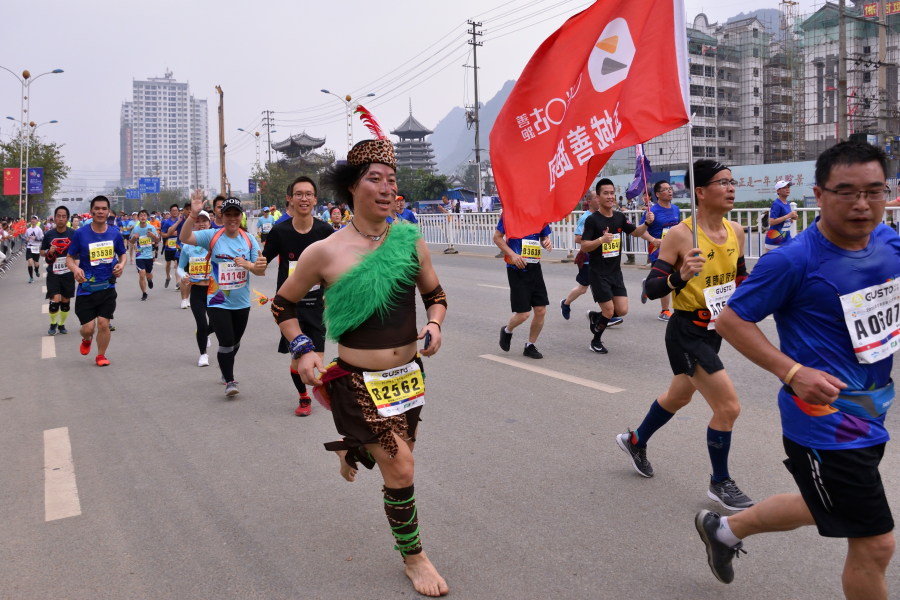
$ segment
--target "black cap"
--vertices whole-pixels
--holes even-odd
[[[235,208],[239,210],[243,213],[243,209],[242,204],[240,200],[236,198],[229,198],[224,201],[220,211],[224,214],[228,209]]]

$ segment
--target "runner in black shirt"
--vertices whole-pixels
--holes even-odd
[[[291,183],[287,191],[287,206],[293,207],[293,218],[275,224],[268,234],[263,254],[270,265],[277,256],[279,260],[277,283],[278,289],[292,272],[302,252],[312,244],[331,235],[334,231],[330,225],[312,216],[316,202],[317,190],[314,182],[306,176],[300,176]],[[297,305],[297,316],[302,330],[313,342],[316,351],[324,360],[325,328],[323,321],[323,291],[317,284]],[[311,402],[297,369],[299,359],[292,359],[290,367],[292,379],[300,395],[299,404],[295,412],[298,417],[311,415]],[[289,353],[288,341],[281,335],[278,351],[283,354]]]
[[[75,295],[76,286],[74,276],[66,265],[66,256],[68,247],[74,235],[74,230],[67,226],[70,213],[66,206],[58,206],[54,213],[55,228],[50,230],[45,234],[41,244],[40,254],[45,257],[48,264],[47,269],[47,292],[46,297],[49,301],[49,312],[51,324],[47,335],[66,334],[65,322],[70,311],[70,301]]]
[[[624,214],[614,210],[616,206],[615,187],[611,180],[604,178],[597,183],[596,190],[601,201],[599,210],[587,218],[582,236],[582,250],[590,255],[590,285],[594,299],[600,306],[601,312],[589,311],[588,316],[593,337],[590,347],[592,351],[603,354],[608,353],[601,341],[602,335],[613,315],[624,316],[628,313],[627,291],[625,287],[621,269],[621,255],[624,233],[650,241],[654,240],[647,232],[647,226],[653,222],[654,216],[652,212],[647,213],[646,223],[639,226],[630,223]]]

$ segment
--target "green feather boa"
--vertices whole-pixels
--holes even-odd
[[[394,223],[381,245],[374,251],[363,256],[361,261],[328,288],[325,295],[324,321],[326,325],[328,339],[337,343],[344,333],[357,327],[375,313],[384,318],[390,305],[398,300],[400,285],[414,285],[420,267],[416,245],[421,236],[417,227],[410,224]]]

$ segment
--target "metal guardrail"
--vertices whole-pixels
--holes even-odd
[[[8,238],[0,243],[0,251],[7,256],[0,262],[0,280],[12,267],[13,263],[21,257],[26,245],[24,236],[18,236],[14,238]],[[4,245],[6,248],[4,251]]]
[[[487,213],[465,213],[446,215],[418,215],[419,226],[425,241],[430,244],[452,246],[456,245],[489,247],[494,245],[492,238],[501,214],[500,212]],[[728,213],[727,217],[743,226],[745,231],[745,257],[756,259],[761,255],[760,250],[764,249],[767,228],[762,224],[771,210],[767,208],[752,208],[748,209],[736,209]],[[584,212],[578,211],[572,213],[562,220],[550,224],[554,249],[567,250],[573,255],[578,251],[574,231],[578,220]],[[625,254],[648,255],[648,243],[644,240],[628,235],[624,235]],[[819,212],[819,208],[796,208],[798,215],[796,230],[801,231],[814,221]],[[623,211],[634,224],[640,221],[643,210]],[[680,210],[682,220],[690,216],[690,210]]]

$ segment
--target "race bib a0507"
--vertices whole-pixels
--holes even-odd
[[[858,362],[864,364],[872,364],[890,356],[900,348],[900,280],[894,280],[885,283],[874,285],[840,297],[845,320]]]
[[[710,319],[708,329],[715,330],[715,321],[724,309],[728,300],[732,296],[736,289],[736,282],[732,281],[722,285],[704,288],[703,292],[706,303],[710,313]]]
[[[416,362],[412,362],[396,368],[378,372],[363,372],[364,383],[381,417],[387,417],[399,415],[413,408],[424,404],[424,380],[422,371]]]

